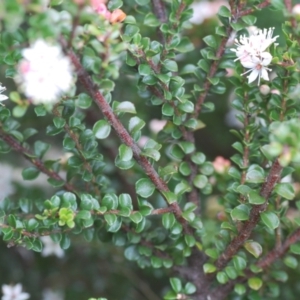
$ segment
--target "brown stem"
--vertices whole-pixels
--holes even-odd
[[[30,161],[33,165],[43,173],[47,175],[51,178],[60,181],[64,181],[62,177],[57,173],[53,171],[46,168],[42,160],[41,160],[35,156],[32,152],[25,148],[15,139],[6,133],[0,128],[0,137],[15,151],[22,154],[26,159]],[[76,189],[70,184],[66,182],[65,182],[63,186],[68,191],[76,193]]]
[[[168,19],[167,18],[165,5],[162,0],[152,0],[152,8],[155,15],[160,22],[161,24],[166,23]],[[157,28],[157,33],[160,41],[163,45],[165,42],[164,34],[158,29]]]
[[[262,258],[256,263],[256,266],[264,270],[271,266],[275,261],[283,256],[289,250],[290,246],[294,244],[300,240],[300,228],[297,228],[284,242],[280,247],[276,247],[270,252]],[[249,270],[245,270],[244,273],[245,276],[230,281],[226,284],[218,287],[213,290],[210,295],[212,300],[221,300],[226,298],[233,288],[236,283],[241,283],[245,281],[250,277],[255,275]]]
[[[280,178],[281,170],[282,172],[282,167],[279,163],[278,159],[276,159],[273,164],[270,171],[268,176],[260,191],[260,195],[266,199],[265,203],[258,205],[253,206],[249,218],[249,220],[244,223],[237,236],[232,240],[223,253],[218,259],[215,264],[218,270],[223,269],[226,265],[237,252],[239,249],[250,236],[260,219],[260,214],[266,210],[268,203],[268,199],[275,185]]]
[[[281,247],[277,247],[270,252],[256,264],[260,268],[264,269],[268,267],[276,260],[284,255],[289,249],[289,247],[299,241],[300,241],[300,228],[297,228],[284,242]]]
[[[270,0],[266,0],[261,3],[255,6],[255,8],[252,8],[246,9],[238,13],[238,17],[242,17],[243,16],[248,15],[255,12],[256,10],[257,12],[257,8],[261,9],[266,7],[270,5],[271,3],[271,1]]]
[[[216,60],[214,60],[207,75],[207,78],[212,78],[216,73],[218,68],[220,58],[222,57],[225,51],[226,45],[229,38],[233,30],[230,26],[227,29],[227,36],[222,38],[221,42],[216,54]],[[203,86],[204,90],[199,96],[195,104],[195,109],[193,114],[192,117],[197,119],[200,112],[202,108],[202,104],[203,104],[208,94],[209,90],[211,86],[211,82],[207,79],[206,80]]]

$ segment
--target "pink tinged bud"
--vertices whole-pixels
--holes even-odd
[[[269,94],[271,90],[269,86],[264,84],[262,85],[261,85],[259,89],[260,89],[260,93],[264,95],[268,95]]]
[[[270,93],[280,95],[280,91],[276,89],[274,89],[270,91],[272,92]]]
[[[220,174],[224,174],[229,168],[231,164],[230,161],[220,156],[219,156],[217,157],[216,157],[213,163],[214,168],[216,172]]]
[[[223,211],[221,211],[217,213],[217,219],[220,221],[226,221],[227,220],[227,216],[225,212]]]
[[[293,8],[292,10],[292,14],[296,17],[299,18],[300,16],[300,4],[296,4]]]
[[[125,20],[125,19],[127,15],[120,9],[117,9],[113,11],[110,17],[110,22],[114,24],[115,23],[120,23]]]

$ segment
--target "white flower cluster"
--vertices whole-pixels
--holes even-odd
[[[44,237],[40,237],[40,238],[44,245],[41,255],[45,257],[48,256],[54,255],[58,257],[58,258],[62,258],[64,255],[64,250],[62,250],[59,244],[60,243],[56,243],[48,236],[42,236]]]
[[[20,84],[21,89],[24,93],[35,104],[46,103],[52,104],[58,102],[61,95],[69,90],[72,84],[72,67],[71,62],[68,57],[64,56],[59,46],[52,46],[41,40],[37,40],[31,47],[23,50],[22,52],[24,59],[20,61],[18,68],[18,74],[15,79],[18,84]]]
[[[239,60],[243,66],[249,70],[240,75],[251,73],[247,77],[249,83],[253,82],[258,76],[258,86],[260,83],[260,79],[269,80],[268,71],[271,71],[271,69],[267,67],[272,61],[272,56],[267,50],[269,46],[275,42],[278,36],[273,37],[274,28],[258,30],[252,34],[248,37],[244,35],[239,38],[235,40],[236,49],[230,49],[236,53],[237,57],[235,61]]]
[[[30,295],[28,293],[22,292],[22,284],[19,284],[19,283],[15,285],[2,285],[2,289],[3,295],[1,299],[4,300],[24,300],[29,299]]]
[[[2,92],[6,90],[6,88],[2,86],[1,82],[0,85],[0,105],[3,105],[1,102],[8,99],[8,97],[4,95],[1,95]]]

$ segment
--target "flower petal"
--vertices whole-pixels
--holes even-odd
[[[261,76],[264,80],[269,81],[269,78],[268,73],[266,69],[267,68],[262,68],[261,71]]]
[[[259,74],[259,71],[257,69],[253,69],[249,76],[248,77],[248,83],[250,83],[254,81],[255,81]]]

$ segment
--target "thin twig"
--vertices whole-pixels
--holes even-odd
[[[290,246],[294,244],[300,240],[300,228],[297,228],[284,242],[280,247],[276,247],[256,263],[256,266],[264,270],[268,268],[278,259],[285,255],[285,253],[289,250]],[[233,288],[236,283],[241,283],[245,281],[252,276],[256,275],[248,269],[243,271],[244,275],[243,277],[238,277],[237,279],[229,281],[227,284],[218,287],[213,290],[210,295],[212,300],[221,300],[226,298]]]
[[[0,137],[15,151],[22,154],[25,158],[31,162],[35,167],[43,173],[47,175],[52,179],[64,182],[63,187],[67,190],[71,192],[77,193],[76,189],[70,184],[69,183],[64,181],[64,180],[59,174],[52,170],[47,169],[42,160],[36,157],[32,152],[25,148],[15,139],[6,133],[0,128]]]
[[[259,194],[266,199],[265,203],[258,205],[253,206],[248,220],[245,222],[235,238],[233,239],[222,254],[218,259],[215,264],[218,270],[223,269],[226,265],[237,252],[239,249],[250,236],[260,219],[260,214],[266,210],[268,204],[268,200],[273,189],[276,184],[280,178],[281,170],[282,172],[282,167],[277,158],[273,164],[270,171],[265,183],[263,185]]]

